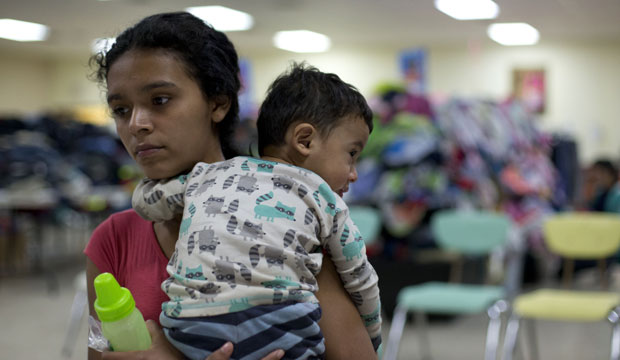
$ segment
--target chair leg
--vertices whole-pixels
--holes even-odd
[[[519,316],[513,313],[507,325],[505,337],[503,347],[503,353],[502,360],[512,360],[512,359],[516,345],[518,335],[520,319]]]
[[[530,354],[530,360],[538,360],[538,352],[537,339],[534,319],[524,319],[524,325],[527,329],[526,332],[528,339],[528,346]]]
[[[497,350],[498,346],[501,327],[501,314],[508,308],[507,303],[503,300],[499,300],[492,305],[487,311],[489,318],[489,323],[487,331],[485,350],[485,360],[496,360],[497,354]]]
[[[401,306],[397,306],[394,312],[390,329],[387,343],[382,360],[396,360],[397,354],[398,354],[399,344],[402,337],[403,330],[406,322],[407,310],[406,308]]]
[[[419,334],[420,344],[420,355],[422,360],[431,360],[429,337],[428,336],[428,324],[426,314],[421,312],[415,312],[415,322],[417,326]]]
[[[614,309],[609,313],[608,319],[612,324],[612,334],[610,354],[610,360],[620,360],[620,309]]]

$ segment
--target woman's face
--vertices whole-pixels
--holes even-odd
[[[168,178],[189,170],[199,161],[212,162],[223,160],[220,144],[214,129],[215,122],[221,121],[226,114],[227,108],[218,105],[213,101],[206,100],[197,83],[187,72],[182,61],[171,53],[164,50],[130,50],[117,59],[110,68],[107,76],[108,104],[114,118],[118,134],[125,147],[141,168],[146,176],[153,179]]]

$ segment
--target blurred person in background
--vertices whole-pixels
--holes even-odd
[[[618,182],[618,170],[611,160],[605,159],[600,159],[595,161],[589,170],[589,182],[592,191],[592,197],[588,204],[588,209],[592,211],[605,212],[620,213],[620,185]]]

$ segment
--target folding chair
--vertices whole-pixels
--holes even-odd
[[[495,359],[501,324],[501,315],[508,307],[504,298],[504,289],[500,286],[465,284],[459,283],[462,261],[457,261],[453,266],[452,282],[432,282],[404,287],[399,293],[383,360],[392,360],[396,358],[406,319],[408,313],[414,313],[420,336],[420,354],[423,359],[431,358],[426,333],[426,313],[445,314],[474,314],[486,311],[490,318],[485,349],[485,359]],[[442,249],[458,253],[462,256],[486,256],[492,251],[506,242],[511,224],[510,220],[504,215],[486,211],[466,212],[450,210],[436,213],[431,220],[431,229],[437,243]]]
[[[608,320],[612,323],[612,333],[610,359],[615,360],[620,359],[620,335],[619,316],[620,294],[606,291],[582,291],[566,289],[572,283],[573,261],[577,259],[588,260],[599,260],[603,287],[608,286],[605,271],[605,259],[616,254],[620,246],[620,216],[602,213],[565,213],[550,217],[544,224],[545,241],[550,251],[563,257],[565,262],[563,277],[564,289],[541,289],[518,296],[514,299],[513,311],[507,326],[504,343],[504,359],[511,360],[515,350],[521,318],[525,321],[524,325],[528,326],[531,356],[537,357],[536,337],[534,333],[534,319],[579,322],[590,322]]]
[[[381,216],[379,210],[368,206],[358,206],[349,206],[349,215],[359,230],[364,240],[366,246],[373,244],[376,242],[381,229]]]

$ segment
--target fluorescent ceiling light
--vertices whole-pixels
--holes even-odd
[[[93,40],[91,44],[91,49],[92,53],[96,54],[99,53],[107,53],[112,46],[115,42],[116,38],[99,38],[94,40]]]
[[[46,39],[50,29],[45,25],[34,23],[11,19],[0,19],[0,38],[3,38],[16,41],[41,41]]]
[[[275,47],[285,50],[300,53],[314,53],[327,51],[331,45],[331,41],[326,35],[306,30],[296,30],[292,31],[281,31],[276,33],[273,38],[273,42]]]
[[[253,17],[249,14],[236,10],[221,6],[202,6],[198,7],[190,7],[185,9],[185,10],[213,26],[216,30],[223,31],[243,31],[252,28],[254,22]]]
[[[503,45],[509,46],[522,45],[532,45],[537,43],[539,39],[539,33],[537,29],[526,23],[496,23],[490,25],[487,30],[488,36],[493,40]]]
[[[499,8],[497,4],[490,0],[435,0],[435,7],[440,11],[458,20],[492,19],[497,17],[499,13]]]

